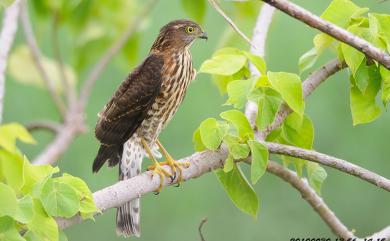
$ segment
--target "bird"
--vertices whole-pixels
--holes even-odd
[[[92,169],[95,174],[106,162],[110,168],[119,164],[119,182],[140,174],[143,157],[147,157],[154,163],[147,169],[152,171],[153,175],[159,175],[161,182],[156,192],[159,193],[162,189],[165,177],[169,177],[172,183],[177,176],[177,184],[182,181],[182,168],[188,168],[189,162],[176,162],[157,138],[175,114],[183,100],[190,82],[196,77],[196,71],[193,66],[190,48],[196,39],[208,39],[207,33],[194,21],[183,19],[178,19],[170,22],[161,28],[146,58],[125,78],[109,101],[99,113],[95,129],[95,135],[100,144],[99,149],[93,163]],[[140,238],[140,199],[135,199],[117,208],[116,223],[116,231],[119,236],[129,237],[134,235]],[[167,158],[165,162],[156,161],[163,155]],[[169,165],[171,172],[162,167],[165,165]]]

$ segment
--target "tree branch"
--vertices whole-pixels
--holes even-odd
[[[54,133],[57,133],[61,131],[62,125],[58,123],[48,120],[39,120],[30,123],[26,125],[27,130],[31,132],[37,130],[41,129],[45,129],[50,131]]]
[[[16,0],[13,4],[6,9],[3,20],[3,26],[0,35],[0,94],[0,123],[2,122],[4,103],[5,88],[6,70],[8,58],[8,55],[14,41],[18,26],[18,22],[17,20],[19,15],[20,9],[20,0]]]
[[[331,229],[336,235],[345,239],[351,238],[355,238],[352,232],[350,232],[346,226],[340,221],[334,213],[327,205],[319,195],[311,188],[306,179],[301,179],[296,173],[285,168],[281,165],[275,162],[269,161],[267,171],[277,176],[285,181],[300,192],[303,199],[307,201],[312,207],[314,210]]]
[[[275,10],[275,8],[264,3],[257,18],[255,26],[253,30],[252,42],[256,44],[256,48],[251,47],[251,53],[264,57],[265,53],[266,40],[268,35],[269,30]],[[245,113],[249,120],[252,128],[256,128],[256,119],[258,107],[257,103],[250,100],[246,103]],[[261,74],[257,68],[250,62],[249,68],[250,66],[250,71],[252,76],[260,77]]]
[[[344,29],[336,25],[324,20],[299,6],[292,3],[286,0],[260,0],[271,5],[287,14],[296,19],[306,24],[323,32],[328,34],[336,39],[349,45],[362,52],[371,58],[377,61],[388,69],[390,70],[390,55],[384,51],[374,46],[367,41],[361,38],[356,36]]]
[[[123,34],[103,55],[97,63],[92,69],[85,81],[80,93],[80,103],[83,108],[86,105],[94,84],[102,72],[106,67],[110,61],[123,47],[126,43],[129,38],[136,32],[141,25],[144,18],[153,8],[158,1],[159,0],[150,0],[143,8],[139,13],[134,19],[128,26],[126,30]]]
[[[318,163],[338,170],[352,175],[368,182],[372,184],[385,190],[390,192],[390,180],[375,173],[356,165],[344,160],[321,153],[312,150],[308,150],[293,146],[285,145],[277,143],[267,142],[262,142],[268,149],[271,153],[285,155],[302,159]]]
[[[345,68],[347,66],[344,62],[342,63],[336,59],[329,62],[323,66],[318,70],[314,72],[303,82],[302,86],[302,90],[304,98],[308,97],[320,84],[339,71]],[[293,111],[284,103],[281,107],[272,124],[267,127],[264,131],[258,133],[259,138],[263,140],[275,129],[279,128],[285,119]]]
[[[35,64],[43,80],[47,87],[51,97],[61,114],[64,115],[66,109],[65,105],[59,95],[57,94],[52,81],[50,79],[42,63],[42,56],[34,35],[34,34],[29,17],[27,6],[27,0],[22,0],[21,9],[21,21],[27,43],[30,49]]]
[[[256,48],[256,45],[252,43],[250,39],[241,31],[233,21],[223,10],[218,3],[214,0],[208,0],[209,2],[215,9],[231,26],[245,41],[249,43],[252,48]]]

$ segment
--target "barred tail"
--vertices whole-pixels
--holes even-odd
[[[136,237],[140,237],[140,200],[141,199],[137,198],[125,204],[117,209],[116,222],[116,230],[117,234],[121,236],[128,237],[135,235]],[[120,167],[119,170],[119,179],[120,181],[129,179],[134,176],[138,175],[140,173],[142,158],[140,159],[141,156],[136,153],[129,153],[128,150],[135,150],[130,148],[130,143],[125,143],[124,149]]]

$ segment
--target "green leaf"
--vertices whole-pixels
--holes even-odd
[[[299,62],[298,64],[300,73],[302,73],[307,70],[311,68],[315,63],[318,57],[318,56],[317,52],[315,48],[312,48],[312,49],[305,53],[300,57]]]
[[[233,81],[233,77],[232,76],[214,75],[212,76],[213,80],[213,81],[217,86],[221,94],[225,94],[227,91],[227,87],[230,82]]]
[[[229,97],[226,103],[226,104],[230,104],[235,106],[233,107],[240,109],[244,107],[247,100],[249,94],[254,84],[254,79],[246,79],[244,80],[235,80],[230,82],[227,86],[227,92]]]
[[[324,33],[320,33],[315,36],[313,40],[314,46],[318,55],[320,55],[329,47],[330,47],[335,40],[335,39],[328,35]]]
[[[19,209],[16,214],[15,219],[19,222],[23,223],[27,223],[30,222],[33,216],[33,201],[31,196],[27,195],[22,198],[18,200]]]
[[[208,149],[213,150],[217,150],[221,143],[223,138],[224,133],[222,132],[216,119],[212,118],[209,118],[205,120],[200,124],[200,135],[203,145]]]
[[[55,173],[59,171],[58,167],[54,168],[52,166],[48,165],[34,165],[30,164],[28,160],[25,157],[23,164],[23,171],[24,185],[21,190],[24,194],[33,192],[33,194],[37,196],[41,195],[40,194],[40,190],[42,184],[43,185],[46,181],[49,178]],[[37,192],[35,194],[34,191],[35,191]]]
[[[41,195],[40,199],[47,213],[51,216],[57,216],[62,217],[69,218],[73,216],[77,213],[80,208],[80,203],[79,198],[75,190],[69,185],[64,183],[58,182],[50,178],[45,184],[42,189]]]
[[[58,241],[58,227],[56,222],[55,219],[47,215],[44,209],[41,204],[39,200],[34,200],[33,203],[33,217],[31,221],[27,225],[28,229],[32,232],[33,235],[29,235],[31,238],[31,236],[35,236],[38,240],[53,241]]]
[[[19,210],[19,208],[17,198],[15,193],[13,189],[5,184],[0,182],[0,217],[5,216],[15,217],[15,216]]]
[[[222,75],[227,76],[235,74],[243,68],[247,61],[246,57],[242,55],[226,54],[222,54],[220,55],[216,55],[214,56],[210,59],[205,61],[201,66],[199,72],[202,73],[207,73],[217,75]]]
[[[280,93],[282,97],[293,111],[297,112],[301,117],[304,112],[304,103],[302,91],[302,83],[298,75],[289,73],[281,72],[268,72],[268,78],[273,88]]]
[[[98,210],[93,200],[92,192],[90,190],[85,182],[81,179],[70,175],[66,173],[64,173],[62,177],[60,177],[56,178],[56,181],[62,183],[66,184],[70,186],[76,191],[78,198],[80,201],[80,210],[79,208],[80,213],[83,218],[93,218],[93,216]]]
[[[22,83],[37,86],[45,89],[47,85],[43,81],[39,72],[35,66],[33,58],[27,46],[22,44],[21,46],[17,47],[11,55],[9,61],[9,66],[8,70],[13,79]],[[45,56],[41,56],[41,60],[43,67],[46,71],[50,80],[54,86],[57,93],[63,92],[63,86],[61,82],[61,75],[59,71],[58,64],[56,61],[49,58]],[[71,85],[74,86],[77,81],[77,75],[69,65],[65,65],[65,74]],[[21,68],[24,71],[20,71]]]
[[[341,44],[341,48],[344,58],[344,59],[348,66],[351,70],[352,74],[355,75],[358,69],[361,64],[366,64],[362,62],[365,58],[365,55],[359,51],[352,47],[343,43]]]
[[[249,146],[246,144],[240,142],[241,140],[239,137],[227,134],[224,138],[224,141],[227,145],[229,150],[229,154],[233,159],[238,160],[246,158],[249,155],[250,151]]]
[[[387,48],[387,51],[390,52],[390,24],[389,26],[390,19],[390,15],[384,14],[375,14],[377,13],[371,14],[371,13],[367,16],[369,16],[369,22],[370,34],[373,38],[373,40],[374,44],[375,44],[381,48]]]
[[[344,28],[347,27],[352,17],[357,17],[363,14],[369,10],[365,8],[361,8],[356,5],[350,0],[333,0],[331,3],[321,16],[321,18],[322,18]]]
[[[376,97],[381,86],[381,77],[378,70],[376,68],[371,71],[370,72],[368,84],[364,94],[361,92],[355,83],[356,82],[351,75],[350,103],[352,115],[353,123],[355,125],[361,124],[368,123],[373,121],[379,117],[381,113],[381,109],[376,102]]]
[[[31,144],[35,144],[36,142],[35,141],[26,129],[22,126],[16,123],[8,123],[10,124],[5,124],[0,126],[0,147],[2,147],[6,150],[10,152],[16,152],[17,150],[16,145],[16,141],[17,139],[25,143]]]
[[[202,23],[204,19],[206,13],[207,5],[206,0],[195,0],[197,1],[191,0],[181,0],[181,3],[185,11],[189,16],[192,19],[199,23]]]
[[[250,138],[248,139],[253,139],[254,135],[253,130],[250,125],[247,118],[246,117],[243,113],[237,110],[230,110],[220,114],[221,117],[226,120],[233,124],[237,129],[241,138],[245,139]]]
[[[234,159],[232,155],[229,155],[225,162],[223,169],[224,172],[226,173],[231,171],[234,167]]]
[[[200,132],[200,128],[199,128],[194,132],[193,137],[193,141],[195,149],[195,151],[199,152],[202,151],[206,150],[207,149],[204,145],[201,138]]]
[[[273,95],[270,95],[266,94],[272,92],[273,91],[269,88],[265,88],[265,89],[263,97],[259,100],[258,105],[258,111],[256,121],[257,126],[259,130],[263,130],[269,125],[273,122],[279,110],[282,103],[282,101],[280,98]]]
[[[250,61],[257,69],[262,75],[266,75],[266,63],[263,58],[257,55],[255,55],[247,51],[242,52],[245,54],[245,55]]]
[[[66,232],[60,231],[59,232],[59,241],[68,241],[68,239],[65,233]]]
[[[256,141],[250,141],[248,142],[251,152],[252,157],[251,170],[251,180],[252,184],[256,184],[259,179],[263,176],[266,170],[268,163],[269,156],[268,149],[262,144]]]
[[[0,171],[7,184],[11,186],[16,192],[18,192],[24,184],[23,165],[24,160],[23,159],[20,155],[15,153],[15,154],[8,152],[4,150],[0,150]]]
[[[314,128],[311,120],[305,115],[301,118],[300,116],[295,113],[291,113],[285,120],[282,127],[282,135],[285,140],[290,144],[303,148],[307,149],[311,149],[313,145],[314,135]]]
[[[380,65],[379,70],[380,68],[380,73],[382,80],[382,93],[381,97],[382,101],[384,104],[385,106],[390,100],[390,71],[384,67]]]
[[[19,232],[15,225],[15,221],[13,220],[9,217],[0,217],[0,241],[25,241],[25,239],[24,238],[20,236]]]
[[[237,165],[234,165],[232,171],[226,173],[221,170],[216,170],[215,172],[220,182],[230,198],[237,207],[242,211],[256,218],[257,216],[259,205],[259,201],[255,192],[251,186],[243,175],[242,172]]]
[[[321,191],[322,185],[324,182],[327,176],[327,174],[324,168],[322,168],[319,164],[311,162],[307,162],[307,171],[309,183],[319,195],[321,195]]]

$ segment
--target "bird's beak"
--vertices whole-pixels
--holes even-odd
[[[206,32],[202,32],[199,36],[199,38],[204,39],[206,39],[207,41],[208,37],[208,36]]]

